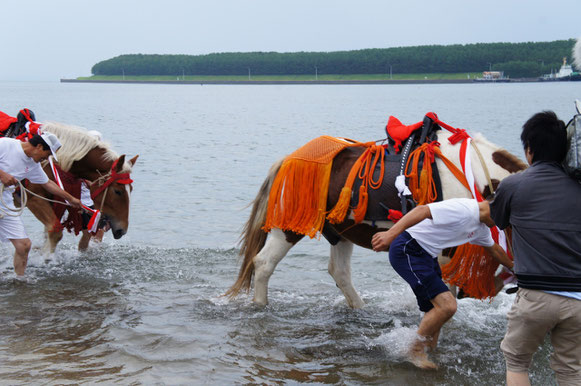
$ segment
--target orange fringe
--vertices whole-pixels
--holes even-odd
[[[263,229],[267,232],[274,228],[291,231],[308,236],[312,238],[320,234],[325,222],[327,197],[333,158],[347,146],[361,146],[362,144],[354,141],[348,142],[344,140],[327,136],[322,136],[311,141],[287,157],[283,163],[274,181],[270,191],[266,220]]]
[[[375,189],[379,188],[383,182],[384,172],[384,165],[385,148],[380,145],[376,145],[372,142],[359,145],[368,147],[357,160],[352,167],[348,176],[337,203],[327,216],[330,223],[335,224],[343,222],[349,209],[354,181],[358,177],[363,181],[359,189],[359,198],[357,206],[353,210],[353,214],[355,223],[359,223],[363,221],[367,209],[368,201],[368,187]],[[373,179],[373,174],[378,162],[380,162],[380,174],[375,182]]]
[[[443,279],[449,283],[455,285],[463,290],[468,296],[479,299],[491,298],[496,295],[494,279],[499,263],[489,255],[483,247],[470,244],[463,244],[457,248],[449,263],[441,267]]]
[[[439,147],[439,143],[435,141],[431,143],[424,143],[410,154],[406,166],[406,175],[409,179],[409,188],[412,193],[414,199],[418,205],[423,205],[429,203],[434,202],[437,197],[437,191],[435,183],[433,179],[432,164],[435,160],[435,156],[439,157],[457,179],[470,191],[469,185],[463,172],[458,168],[446,157],[442,153]],[[419,162],[422,154],[424,155],[423,160],[423,166],[421,171],[418,171],[419,167]],[[411,163],[411,170],[409,167]]]

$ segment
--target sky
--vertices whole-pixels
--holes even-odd
[[[424,45],[468,44],[472,43],[548,41],[581,37],[580,2],[576,0],[489,0],[485,1],[463,0],[356,0],[209,0],[205,1],[191,0],[0,0],[0,49],[0,81],[58,81],[62,78],[90,77],[93,64],[124,54],[185,54],[196,55],[220,52],[276,51],[281,52],[346,50]]]

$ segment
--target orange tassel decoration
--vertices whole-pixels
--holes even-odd
[[[319,235],[325,223],[327,197],[333,158],[346,147],[361,145],[360,143],[327,136],[322,136],[311,141],[300,148],[286,158],[276,176],[270,191],[266,220],[262,230],[267,232],[274,228],[291,231],[308,236],[312,238]],[[350,198],[350,191],[344,194]]]
[[[367,191],[368,187],[375,189],[379,188],[383,182],[384,172],[384,165],[385,147],[371,143],[359,144],[368,147],[356,161],[352,167],[348,176],[337,203],[327,216],[327,220],[333,224],[340,223],[344,221],[350,206],[351,197],[353,185],[357,176],[361,179],[362,183],[359,189],[359,196],[358,205],[353,210],[354,219],[356,223],[362,222],[367,211],[368,199],[368,195]],[[380,174],[376,182],[373,179],[373,174],[378,162],[380,162]]]
[[[496,295],[494,280],[495,272],[500,264],[488,254],[483,247],[470,244],[463,244],[457,248],[449,263],[441,267],[443,279],[449,283],[455,285],[463,290],[468,296],[479,299],[491,298]]]

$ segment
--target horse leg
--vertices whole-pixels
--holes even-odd
[[[46,239],[43,252],[54,253],[58,242],[63,238],[62,230],[60,227],[60,222],[57,218],[52,208],[51,204],[36,197],[33,196],[28,198],[27,207],[40,222],[44,224]]]
[[[351,268],[350,264],[353,248],[353,243],[346,240],[341,240],[335,245],[331,245],[330,258],[328,267],[328,271],[335,281],[337,286],[343,293],[349,306],[352,308],[362,308],[364,303],[359,296],[354,287],[351,278]]]
[[[79,251],[85,251],[88,249],[90,238],[91,240],[91,235],[85,228],[84,230],[83,228],[81,237],[79,241],[78,248]]]
[[[267,305],[268,282],[277,265],[288,252],[302,237],[302,235],[286,234],[279,229],[274,229],[270,232],[270,236],[261,250],[253,260],[255,272],[254,275],[254,297],[253,301],[257,304],[262,305]]]

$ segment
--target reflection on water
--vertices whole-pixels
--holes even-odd
[[[353,281],[367,307],[351,311],[327,271],[329,247],[324,241],[304,240],[279,264],[269,284],[269,305],[263,308],[253,305],[249,294],[232,300],[221,296],[232,284],[238,272],[236,240],[249,212],[248,207],[272,163],[318,135],[328,134],[366,141],[383,137],[388,115],[394,115],[407,125],[419,121],[427,111],[435,111],[444,122],[483,134],[522,158],[518,136],[522,123],[537,110],[553,109],[566,121],[573,113],[573,99],[579,96],[574,84],[422,85],[394,86],[186,86],[39,84],[0,84],[0,110],[10,113],[29,106],[39,119],[76,124],[99,130],[120,154],[141,155],[132,174],[134,182],[129,233],[117,242],[108,235],[103,245],[93,246],[88,254],[76,253],[74,236],[66,235],[57,253],[48,260],[33,250],[26,283],[13,280],[10,245],[0,245],[0,379],[7,384],[44,384],[91,383],[154,384],[310,383],[454,385],[459,384],[504,384],[504,362],[498,348],[506,327],[506,314],[514,298],[503,293],[491,303],[462,299],[453,320],[445,325],[434,359],[441,367],[436,371],[419,371],[404,359],[407,344],[413,339],[420,317],[412,291],[390,268],[386,255],[355,248],[352,261]],[[548,364],[548,345],[535,356],[531,374],[535,384],[554,384]],[[42,227],[28,212],[22,217],[34,245],[42,245]]]
[[[405,360],[405,350],[415,333],[420,317],[412,292],[395,275],[382,254],[356,255],[353,262],[354,281],[367,305],[363,310],[350,310],[327,273],[324,259],[304,254],[292,254],[283,261],[271,281],[270,304],[264,308],[253,305],[245,294],[233,301],[221,296],[232,282],[236,272],[236,250],[138,248],[118,246],[112,241],[83,257],[72,251],[73,244],[64,243],[59,264],[33,267],[29,273],[33,284],[0,279],[0,321],[4,327],[0,332],[0,379],[14,383],[123,382],[178,384],[250,382],[383,383],[387,380],[394,384],[470,384],[477,380],[489,380],[491,384],[502,384],[504,367],[498,346],[505,329],[505,314],[513,299],[503,293],[491,303],[465,299],[460,301],[458,314],[444,328],[439,348],[433,357],[441,366],[437,372],[420,372]],[[551,382],[546,355],[535,359],[534,379],[542,383]]]
[[[111,315],[127,314],[127,308],[123,297],[119,295],[109,283],[97,279],[77,276],[59,276],[57,281],[52,278],[40,278],[32,284],[15,281],[2,282],[0,287],[2,316],[0,320],[3,327],[0,336],[3,343],[0,357],[3,363],[0,378],[28,382],[40,378],[47,380],[82,380],[91,377],[99,377],[119,373],[123,367],[119,364],[112,366],[103,362],[102,357],[112,353],[106,346],[110,340],[104,327],[104,321]]]

